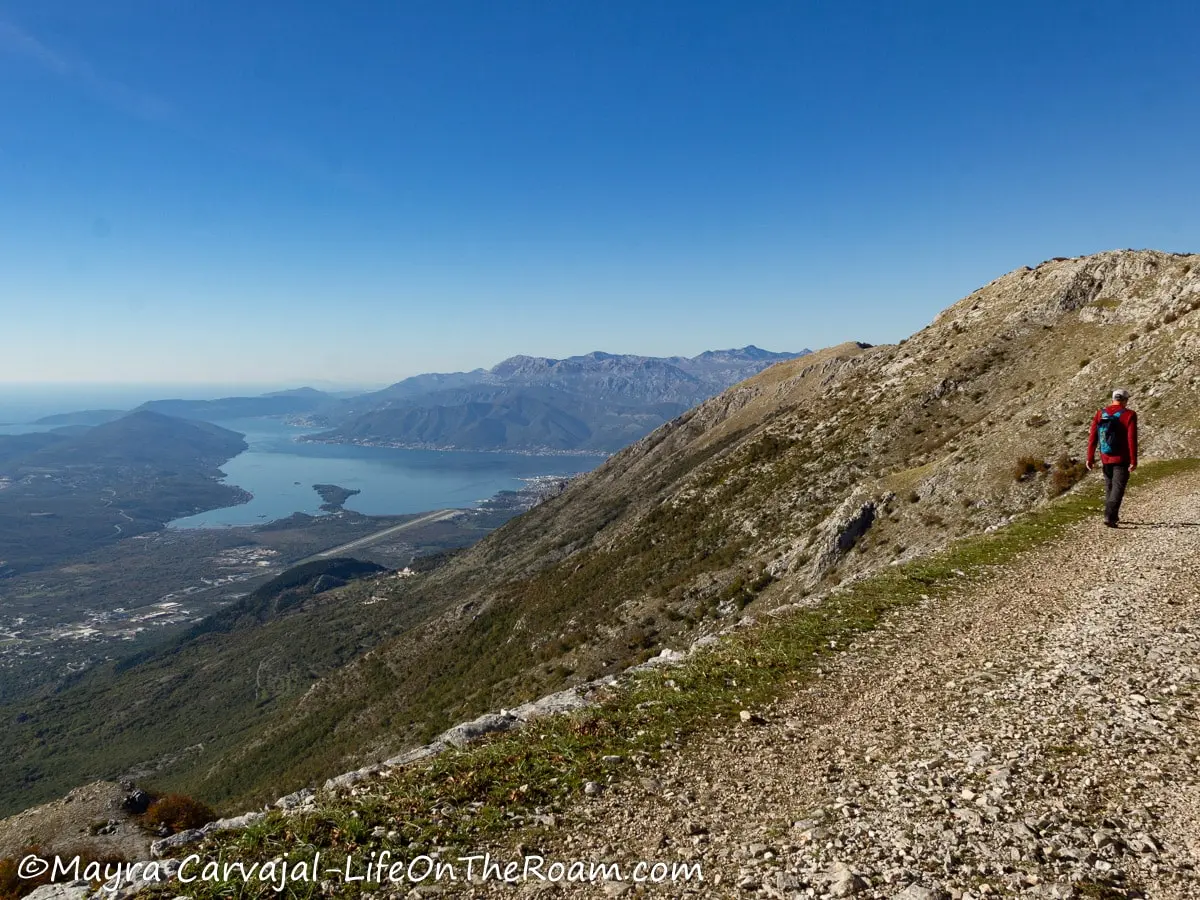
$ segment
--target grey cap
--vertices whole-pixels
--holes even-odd
[[[1114,401],[1127,400],[1129,399],[1129,394],[1127,390],[1123,389],[1115,389],[1112,393],[1112,398]]]

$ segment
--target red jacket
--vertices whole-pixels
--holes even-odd
[[[1128,464],[1132,467],[1137,466],[1137,413],[1126,407],[1122,413],[1119,420],[1124,426],[1125,445],[1116,447],[1118,452],[1114,454],[1101,453],[1101,462],[1105,464],[1115,463]],[[1116,404],[1112,404],[1096,412],[1091,425],[1087,453],[1087,463],[1093,465],[1098,439],[1097,432],[1102,413],[1107,412],[1111,414],[1122,408]]]

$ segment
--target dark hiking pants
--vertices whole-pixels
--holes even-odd
[[[1104,513],[1106,522],[1116,525],[1119,520],[1119,513],[1129,476],[1129,465],[1125,463],[1104,463],[1103,468],[1106,488]]]

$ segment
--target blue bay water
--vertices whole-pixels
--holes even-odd
[[[307,431],[275,419],[253,418],[216,422],[221,426],[243,433],[250,448],[221,466],[226,481],[255,495],[251,502],[175,520],[170,527],[193,528],[259,524],[300,512],[319,515],[321,499],[311,485],[328,483],[362,491],[347,501],[345,507],[369,515],[407,514],[448,507],[469,507],[502,491],[522,488],[521,479],[541,475],[569,475],[591,470],[604,461],[604,456],[534,456],[521,454],[426,451],[296,442],[295,438]],[[178,396],[201,398],[234,395],[238,391],[160,386],[119,387],[81,391],[77,386],[16,390],[9,386],[0,391],[0,435],[48,430],[50,426],[29,424],[35,419],[52,414],[96,408],[130,409],[147,400]]]
[[[345,502],[346,508],[370,515],[406,514],[447,507],[470,507],[502,490],[516,490],[524,484],[520,479],[540,475],[569,475],[593,469],[605,458],[600,456],[536,456],[502,453],[425,451],[297,442],[295,438],[307,432],[274,419],[257,418],[220,421],[215,424],[243,433],[250,448],[222,466],[226,483],[237,485],[255,495],[249,503],[175,520],[170,527],[188,528],[259,524],[299,512],[317,514],[322,501],[311,485],[324,483],[362,491]]]

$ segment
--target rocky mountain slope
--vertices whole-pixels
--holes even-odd
[[[422,759],[412,755],[279,798],[269,813],[251,812],[155,841],[120,809],[120,785],[92,784],[55,803],[0,822],[0,853],[34,840],[68,856],[90,842],[96,824],[136,860],[154,859],[168,878],[186,854],[253,868],[284,857],[294,866],[323,860],[321,896],[374,896],[376,886],[404,896],[639,895],[778,898],[841,897],[980,900],[998,896],[1062,898],[1192,898],[1200,888],[1195,757],[1200,738],[1194,706],[1200,683],[1194,615],[1200,534],[1193,513],[1200,498],[1200,458],[1143,466],[1120,534],[1100,527],[1096,482],[992,534],[959,542],[942,554],[852,584],[815,609],[778,608],[757,623],[745,618],[713,639],[587,693],[568,692],[511,712],[531,725]],[[485,731],[483,720],[447,733],[450,744]],[[82,898],[81,886],[35,894],[37,900]],[[238,883],[200,886],[196,896],[218,896]],[[441,864],[436,879],[424,864],[431,856]]]
[[[168,709],[205,696],[213,733],[201,736],[155,718],[155,754],[205,744],[161,771],[163,777],[219,803],[265,798],[390,755],[464,719],[612,672],[727,625],[746,611],[817,605],[833,586],[927,553],[955,536],[989,529],[1067,489],[1078,478],[1087,422],[1115,384],[1128,387],[1142,416],[1145,459],[1196,455],[1198,425],[1193,402],[1200,379],[1200,257],[1124,251],[1027,267],[999,278],[943,312],[933,323],[896,347],[846,344],[774,366],[673,420],[546,503],[521,516],[448,564],[420,577],[334,591],[271,624],[279,630],[304,616],[308,635],[365,602],[402,612],[386,640],[330,674],[272,651],[273,684],[291,685],[262,714],[238,707],[236,734],[223,732],[213,697],[255,697],[253,669],[270,644],[242,637],[239,670],[223,674],[226,695],[213,694],[212,667],[193,667],[176,679],[161,659],[151,672],[130,671],[103,687],[104,703],[128,735],[129,708],[147,709],[128,686],[156,684],[154,701]],[[100,702],[84,683],[35,710],[3,737],[8,777],[29,771],[29,736],[38,730],[57,746],[87,737],[64,723]],[[216,636],[210,645],[184,648],[180,658],[231,653]],[[108,773],[78,771],[74,784]]]

